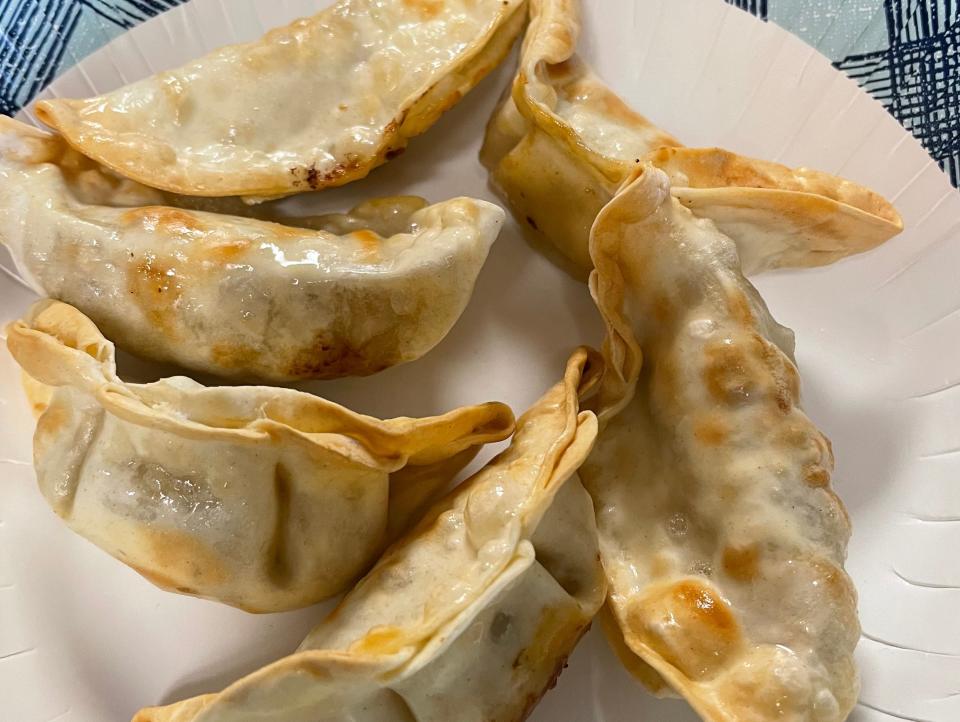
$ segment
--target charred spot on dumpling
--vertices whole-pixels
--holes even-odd
[[[632,636],[651,648],[666,661],[691,679],[698,680],[711,677],[726,664],[727,660],[738,652],[744,639],[739,624],[728,602],[709,585],[698,579],[691,578],[656,588],[630,605],[627,615],[627,643]]]
[[[386,151],[385,156],[386,160],[391,160],[401,155],[406,151],[405,147],[395,147],[397,148],[392,148]]]
[[[546,609],[530,645],[517,656],[512,665],[515,675],[525,675],[536,674],[549,667],[550,671],[540,691],[528,695],[521,714],[517,719],[523,720],[527,718],[546,693],[555,687],[562,671],[566,668],[569,655],[590,626],[590,622],[578,611],[567,607]]]
[[[315,190],[320,187],[320,175],[315,164],[311,164],[306,170],[306,181],[309,187]]]
[[[553,660],[566,658],[584,632],[587,621],[579,610],[571,606],[564,605],[544,609],[541,615],[539,623],[529,643],[517,656],[512,665],[513,669],[532,670],[542,669]]]
[[[831,476],[829,470],[818,464],[811,464],[804,468],[804,480],[810,487],[820,488],[828,486],[830,482]]]
[[[557,661],[551,674],[547,679],[541,690],[537,693],[531,693],[527,695],[520,713],[517,719],[522,720],[528,719],[536,707],[547,693],[557,685],[559,678],[563,671],[568,665],[568,657],[564,656]]]
[[[287,374],[292,378],[330,379],[350,375],[363,376],[373,374],[394,364],[396,359],[377,358],[378,353],[368,354],[361,348],[356,348],[345,338],[338,338],[326,333],[316,334],[312,343],[304,347],[294,355],[287,368]]]
[[[305,170],[305,179],[310,188],[316,190],[329,185],[335,185],[340,180],[359,168],[361,164],[360,158],[356,154],[348,153],[345,157],[345,161],[337,164],[331,169],[321,175],[319,170],[314,163]]]
[[[397,135],[400,128],[407,116],[408,110],[404,110],[402,114],[396,119],[390,121],[384,128],[384,138],[391,138],[396,135]],[[421,98],[425,96],[429,91],[425,91],[420,97]]]

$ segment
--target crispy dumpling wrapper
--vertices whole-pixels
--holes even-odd
[[[394,532],[406,529],[429,499],[438,495],[479,445],[506,438],[513,430],[513,415],[504,404],[491,403],[461,408],[438,417],[377,420],[300,391],[265,387],[205,387],[187,378],[174,377],[143,385],[124,383],[116,374],[113,346],[87,317],[64,303],[47,300],[38,302],[24,320],[8,326],[8,349],[32,380],[27,390],[41,411],[34,439],[34,462],[40,489],[53,509],[73,529],[163,589],[213,599],[251,611],[276,611],[306,606],[344,590],[376,560]],[[424,480],[424,467],[433,467],[436,474]]]
[[[459,198],[428,206],[422,199],[406,197],[368,201],[351,212],[298,220],[316,231],[253,219],[151,204],[165,200],[158,192],[113,176],[71,151],[60,139],[6,118],[0,121],[0,240],[9,248],[22,274],[39,293],[73,304],[92,319],[120,347],[144,357],[226,377],[280,381],[368,374],[421,357],[444,338],[464,310],[505,215],[499,207],[481,200]]]
[[[773,321],[761,297],[741,273],[735,244],[710,220],[699,219],[670,193],[668,176],[651,166],[641,167],[596,220],[591,237],[592,291],[609,329],[603,353],[610,371],[596,400],[602,430],[595,449],[579,472],[596,505],[601,554],[609,585],[608,608],[613,644],[631,672],[656,691],[665,691],[664,682],[686,698],[704,719],[714,722],[839,722],[857,701],[858,681],[852,654],[859,636],[855,591],[843,567],[850,527],[843,505],[830,488],[833,459],[830,443],[799,407],[799,376],[793,361],[793,333]]]
[[[523,25],[524,0],[341,0],[318,14],[271,31],[255,42],[224,47],[177,69],[165,71],[102,96],[84,100],[52,99],[36,103],[36,117],[59,131],[82,153],[141,183],[177,193],[208,196],[273,197],[341,185],[360,178],[404,149],[409,139],[425,131],[503,59]]]
[[[593,444],[597,426],[594,414],[579,411],[578,395],[588,394],[596,379],[598,363],[582,348],[573,355],[562,380],[520,418],[511,446],[432,509],[417,527],[391,548],[330,616],[313,629],[295,653],[256,671],[222,691],[164,707],[142,710],[134,722],[338,722],[342,720],[433,722],[470,719],[521,722],[561,672],[565,660],[603,602],[605,592],[591,501],[575,474]]]
[[[901,218],[889,203],[869,189],[828,174],[747,158],[719,149],[690,149],[630,108],[597,78],[574,53],[581,25],[577,0],[530,0],[530,22],[523,45],[519,70],[511,91],[489,122],[481,158],[520,224],[540,243],[555,247],[583,275],[593,268],[588,249],[589,231],[596,216],[639,162],[649,161],[669,172],[673,193],[699,217],[711,218],[736,241],[745,273],[752,274],[769,268],[823,265],[876,246],[902,230]]]

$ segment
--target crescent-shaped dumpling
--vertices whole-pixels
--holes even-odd
[[[177,193],[208,196],[274,197],[339,185],[367,176],[370,170],[403,150],[410,138],[425,131],[502,60],[522,27],[524,0],[341,0],[318,14],[270,32],[255,42],[225,47],[180,68],[158,74],[99,97],[83,100],[43,100],[36,105],[36,116],[62,133],[80,152],[141,183]]]
[[[495,403],[460,408],[438,417],[377,420],[297,390],[265,387],[206,387],[181,376],[142,385],[125,383],[116,375],[113,346],[81,312],[59,301],[38,301],[25,320],[9,325],[7,347],[32,381],[27,390],[52,386],[53,392],[34,396],[41,409],[34,440],[34,463],[40,489],[50,506],[70,527],[163,589],[218,600],[253,612],[277,611],[306,606],[344,590],[367,569],[393,535],[407,527],[480,445],[509,436],[514,420],[508,407]]]
[[[605,590],[590,499],[576,477],[577,468],[589,452],[596,434],[596,416],[579,410],[578,394],[587,394],[600,367],[582,348],[572,356],[563,379],[520,418],[510,447],[433,508],[413,531],[391,548],[330,616],[313,629],[296,652],[243,678],[221,692],[139,712],[134,722],[400,722],[451,722],[455,720],[522,722],[555,680],[570,653],[602,603]]]
[[[857,699],[858,680],[852,653],[859,637],[855,590],[843,567],[850,527],[845,509],[830,487],[833,459],[830,443],[799,407],[799,376],[793,361],[793,333],[775,322],[759,294],[742,275],[735,245],[712,221],[698,218],[670,193],[668,176],[652,166],[642,166],[598,217],[590,239],[595,268],[590,284],[609,331],[603,352],[609,368],[596,407],[602,426],[597,445],[579,473],[596,506],[601,553],[608,580],[611,639],[628,669],[656,691],[669,684],[708,722],[842,722]]]
[[[40,293],[74,305],[91,318],[121,348],[143,356],[226,377],[280,381],[368,374],[420,357],[444,338],[463,311],[505,215],[500,207],[464,197],[429,206],[420,199],[405,197],[365,203],[350,214],[311,219],[319,231],[246,218],[158,205],[127,206],[158,196],[157,192],[103,171],[50,135],[11,120],[0,120],[0,241],[9,248],[21,273]],[[116,195],[117,204],[103,204]]]
[[[554,246],[582,274],[593,268],[587,247],[592,221],[635,167],[646,160],[670,173],[672,192],[699,217],[714,219],[722,227],[732,227],[745,272],[749,274],[770,268],[822,265],[872,248],[902,231],[901,219],[890,203],[871,190],[833,175],[747,158],[717,148],[689,149],[627,106],[574,54],[580,29],[578,0],[530,0],[530,20],[512,92],[490,119],[481,158],[520,224],[536,238]]]

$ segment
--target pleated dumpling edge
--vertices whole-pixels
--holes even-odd
[[[206,387],[181,376],[141,385],[125,383],[116,374],[113,346],[87,317],[68,305],[50,300],[36,303],[26,319],[8,326],[8,349],[33,381],[30,387],[54,389],[37,422],[33,457],[40,489],[50,506],[71,528],[164,589],[217,600],[252,611],[276,611],[306,606],[343,590],[368,567],[394,535],[408,526],[483,444],[504,439],[514,430],[511,409],[497,402],[464,407],[436,417],[378,420],[300,391],[267,387]]]

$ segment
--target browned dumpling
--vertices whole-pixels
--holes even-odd
[[[843,505],[830,488],[833,458],[829,442],[799,407],[799,376],[793,361],[793,333],[775,322],[758,293],[741,273],[735,243],[711,220],[699,219],[671,193],[668,175],[650,165],[640,167],[599,215],[591,234],[592,289],[609,331],[603,352],[609,367],[597,405],[602,427],[595,450],[579,472],[596,505],[600,548],[609,585],[610,635],[627,668],[656,691],[676,690],[710,722],[841,722],[856,702],[859,684],[852,653],[859,636],[855,591],[843,567],[850,527]]]
[[[348,213],[297,220],[304,228],[250,218],[170,206],[185,201],[115,176],[69,149],[60,138],[0,116],[0,241],[9,248],[23,276],[41,293],[72,304],[91,318],[119,347],[142,356],[233,379],[281,381],[366,375],[421,357],[444,338],[462,314],[505,216],[500,208],[483,200],[457,198],[433,205],[412,197],[371,200]],[[205,205],[233,209],[239,204],[222,198]]]
[[[62,133],[82,153],[139,182],[176,193],[205,196],[275,197],[344,184],[367,175],[372,169],[402,151],[410,138],[425,131],[502,60],[523,26],[525,0],[341,0],[317,14],[271,31],[255,42],[221,48],[178,69],[166,71],[93,99],[77,100],[55,99],[37,103],[36,116]]]
[[[581,348],[569,361],[564,378],[520,418],[510,447],[431,510],[413,531],[392,547],[331,615],[312,630],[296,652],[243,678],[221,691],[164,707],[141,710],[134,722],[340,722],[347,719],[368,722],[448,722],[465,719],[522,722],[553,681],[603,601],[605,591],[591,501],[575,474],[593,444],[597,426],[594,414],[579,410],[578,396],[589,394],[600,366]]]
[[[71,528],[164,589],[221,601],[253,612],[277,611],[306,606],[345,590],[372,563],[396,533],[408,527],[481,445],[506,438],[514,427],[509,407],[495,403],[460,408],[438,417],[381,420],[358,414],[324,399],[289,389],[265,387],[207,387],[181,376],[146,384],[124,383],[116,374],[113,346],[87,317],[68,305],[50,300],[38,302],[25,319],[8,327],[8,348],[32,380],[28,387],[41,410],[34,439],[34,462],[40,490],[53,509]]]
[[[530,0],[530,21],[512,91],[490,120],[481,158],[520,224],[540,240],[556,248],[584,276],[592,267],[588,249],[589,230],[596,216],[639,162],[650,162],[670,174],[672,193],[699,217],[710,218],[736,241],[746,274],[776,267],[823,265],[876,246],[902,230],[902,223],[895,209],[879,195],[859,185],[825,173],[747,158],[716,148],[690,149],[626,105],[574,54],[580,29],[578,0]]]

